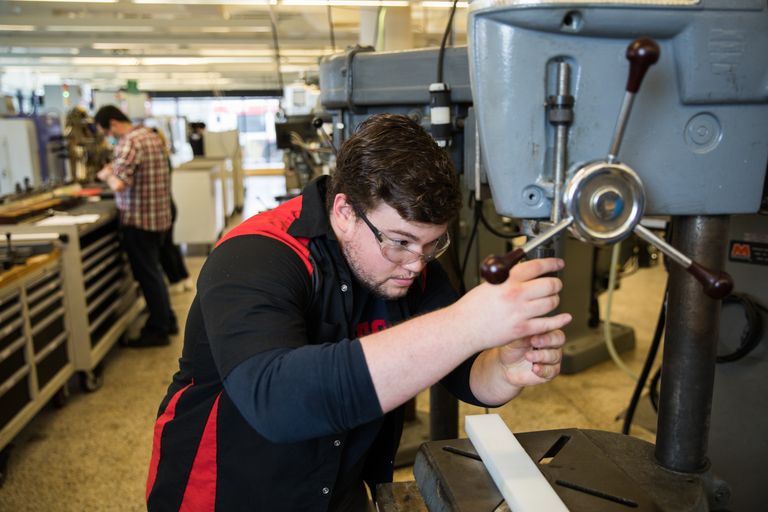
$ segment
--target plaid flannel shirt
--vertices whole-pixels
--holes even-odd
[[[142,127],[137,127],[121,138],[115,148],[112,164],[113,174],[123,181],[126,187],[122,192],[115,192],[116,203],[120,213],[121,224],[149,231],[160,232],[171,229],[170,184],[170,172],[167,159],[161,139],[149,129]]]

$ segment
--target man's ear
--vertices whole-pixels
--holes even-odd
[[[331,214],[334,220],[334,224],[343,232],[348,232],[353,226],[357,219],[354,209],[348,202],[346,194],[338,193],[334,198]]]

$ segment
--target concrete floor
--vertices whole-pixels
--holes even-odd
[[[0,491],[0,511],[145,511],[144,495],[154,422],[158,405],[176,368],[184,333],[173,338],[170,346],[137,350],[116,347],[104,360],[104,387],[93,393],[82,392],[74,379],[69,403],[61,409],[48,406],[18,435],[12,446],[7,479]],[[625,408],[632,394],[634,382],[611,362],[605,362],[578,374],[559,377],[549,384],[527,390],[517,399],[497,410],[513,432],[573,427],[620,431],[622,425],[616,418]],[[626,363],[639,374],[654,329],[666,277],[662,267],[641,270],[623,280],[614,300],[614,320],[635,328],[637,347],[623,356]],[[187,292],[171,297],[179,322],[182,327],[195,292]],[[273,184],[265,182],[266,190],[259,190],[260,184],[255,181],[248,187],[254,197],[271,197]],[[190,271],[195,278],[204,262],[204,257],[191,257],[186,260]],[[462,404],[460,425],[463,437],[463,415],[484,413],[482,409]],[[428,411],[428,394],[422,392],[417,401],[419,411]],[[632,434],[653,442],[653,434],[641,428],[635,428]],[[398,471],[397,480],[413,479],[409,468]]]

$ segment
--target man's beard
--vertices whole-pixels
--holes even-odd
[[[398,299],[406,295],[409,288],[400,288],[398,293],[387,292],[385,288],[388,279],[381,282],[377,282],[374,277],[364,271],[358,263],[359,259],[356,255],[360,252],[354,244],[341,244],[343,254],[355,278],[368,290],[373,294],[378,297],[385,300],[391,300]]]

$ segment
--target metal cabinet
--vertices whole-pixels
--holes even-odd
[[[63,281],[63,290],[69,314],[72,343],[72,354],[75,370],[80,372],[81,384],[87,390],[92,391],[101,386],[101,361],[143,309],[145,304],[130,270],[126,256],[120,246],[117,213],[113,201],[104,201],[86,205],[70,212],[71,215],[98,214],[98,218],[93,222],[81,224],[37,226],[31,223],[4,226],[4,230],[11,233],[13,240],[43,239],[52,237],[62,239],[61,250]]]
[[[17,270],[13,276],[0,286],[0,451],[4,448],[13,438],[52,397],[64,387],[74,371],[69,324],[67,313],[61,264],[58,252],[41,258],[29,268]]]
[[[227,216],[227,180],[222,178],[223,174],[221,161],[196,159],[180,166],[173,172],[172,193],[177,206],[177,218],[174,229],[174,242],[180,244],[199,244],[212,246],[219,238],[224,229]]]

